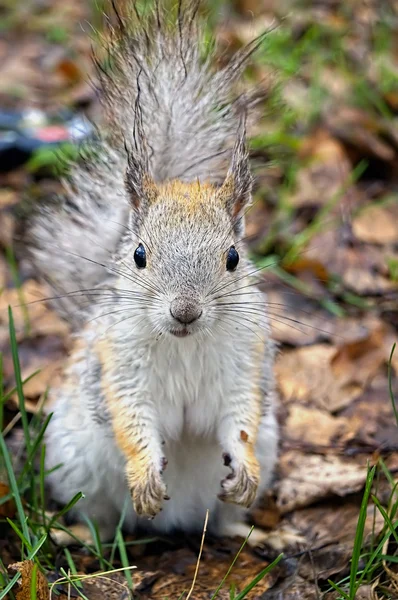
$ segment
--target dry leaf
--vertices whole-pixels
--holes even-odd
[[[351,166],[342,145],[324,130],[318,130],[313,136],[305,141],[301,147],[300,154],[309,160],[309,165],[300,169],[297,176],[297,192],[288,200],[295,208],[309,205],[322,205],[328,202],[347,182],[351,170]]]
[[[347,386],[342,390],[338,381],[334,378],[331,368],[331,361],[336,352],[336,348],[332,346],[319,344],[290,351],[286,351],[278,357],[275,368],[277,378],[284,400],[289,403],[295,401],[308,402],[331,412],[338,410],[349,403],[361,393],[361,385]]]
[[[12,498],[7,501],[1,504],[0,505],[0,517],[5,518],[10,518],[10,519],[14,518],[16,512],[16,508],[14,500]],[[0,498],[3,498],[9,494],[10,490],[8,485],[0,481]]]
[[[395,156],[395,152],[393,148],[382,140],[380,136],[384,134],[385,127],[382,120],[360,109],[352,107],[338,105],[331,107],[325,115],[325,122],[333,136],[345,143],[357,149],[361,156],[373,156],[383,161],[389,161],[393,160]]]
[[[30,336],[49,335],[58,335],[66,337],[69,332],[69,328],[66,322],[61,319],[55,312],[51,311],[43,300],[51,295],[44,286],[32,280],[28,280],[21,286],[20,290],[14,288],[4,290],[0,297],[0,324],[8,328],[8,306],[11,306],[18,340],[25,338],[26,312],[28,316]]]
[[[0,189],[0,209],[7,208],[11,206],[13,206],[19,202],[19,197],[17,193],[15,191],[8,188],[2,188],[4,189]]]
[[[387,331],[387,327],[380,322],[367,336],[340,346],[337,352],[333,357],[331,361],[331,366],[333,374],[342,386],[349,385],[353,383],[361,384],[365,386],[368,379],[375,375],[382,364],[386,362],[386,356],[383,341]]]
[[[349,501],[343,504],[329,503],[296,511],[290,516],[290,522],[307,538],[307,546],[311,551],[311,556],[304,556],[299,567],[299,574],[306,579],[313,580],[316,573],[318,579],[325,580],[334,574],[346,569],[352,554],[360,507],[358,502]],[[384,526],[384,521],[382,516],[371,503],[368,507],[364,530],[364,539],[365,543],[369,542],[371,534],[377,536]]]
[[[324,344],[313,345],[285,352],[278,357],[275,368],[277,379],[285,401],[289,403],[293,401],[308,402],[331,412],[339,410],[350,403],[353,399],[358,397],[370,379],[375,376],[381,365],[387,361],[383,342],[384,326],[377,323],[372,330],[368,331],[364,327],[364,333],[360,339],[343,345],[338,348]]]
[[[382,245],[387,244],[393,244],[398,242],[398,205],[386,206],[371,205],[353,220],[352,226],[355,236],[360,240],[364,242],[378,244]]]
[[[13,590],[17,600],[31,600],[31,585],[32,573],[35,563],[30,560],[25,560],[25,561],[12,564],[8,566],[8,571],[10,576],[14,576],[17,572],[21,572],[21,576],[15,585]],[[49,588],[48,583],[45,577],[38,568],[36,571],[36,596],[37,600],[48,600],[49,596]]]
[[[307,455],[297,452],[288,451],[282,458],[280,466],[282,475],[278,488],[278,495],[277,504],[280,509],[281,513],[287,513],[296,509],[304,507],[333,495],[342,497],[360,490],[363,486],[367,476],[366,465],[361,465],[343,460],[336,456],[329,456]]]
[[[346,287],[360,295],[380,295],[387,291],[398,289],[398,284],[391,281],[386,259],[381,248],[355,243],[355,238],[347,240],[344,231],[344,227],[335,227],[317,234],[312,238],[306,251],[306,257],[322,262],[330,273],[339,275]]]
[[[346,435],[350,427],[350,423],[348,419],[343,417],[335,417],[324,411],[312,408],[307,408],[301,405],[292,404],[289,408],[289,415],[286,421],[284,431],[284,438],[292,441],[323,446],[331,446],[332,440],[336,441],[340,438]]]

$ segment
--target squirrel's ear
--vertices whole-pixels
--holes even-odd
[[[225,180],[218,193],[225,203],[228,211],[234,221],[238,220],[242,215],[244,208],[250,203],[251,199],[252,184],[253,180],[250,172],[248,151],[246,144],[246,132],[245,119],[242,119],[233,151],[231,164]]]
[[[130,198],[130,202],[133,209],[141,211],[148,207],[151,202],[155,201],[158,195],[157,187],[145,168],[142,160],[133,152],[127,152],[128,162],[125,178],[125,185]]]

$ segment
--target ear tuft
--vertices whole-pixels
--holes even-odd
[[[128,161],[125,178],[125,185],[130,198],[131,205],[136,211],[141,210],[149,205],[150,203],[155,201],[158,195],[157,187],[145,168],[142,161],[136,153],[127,150],[127,155]]]
[[[224,198],[227,209],[234,220],[240,217],[245,207],[250,203],[253,179],[250,171],[248,150],[246,144],[246,119],[244,116],[241,120],[236,141],[234,146],[231,164],[225,180],[219,191],[220,197]]]

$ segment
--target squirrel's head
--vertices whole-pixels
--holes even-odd
[[[250,201],[252,181],[244,139],[242,135],[236,143],[230,168],[222,186],[217,187],[207,183],[172,181],[160,184],[154,183],[137,160],[130,156],[126,177],[126,184],[132,206],[130,231],[133,240],[123,258],[123,264],[131,277],[140,313],[146,319],[156,333],[168,333],[181,338],[199,332],[213,334],[215,328],[226,331],[236,326],[234,306],[237,306],[241,289],[247,282],[243,281],[248,272],[248,263],[242,241],[245,210]]]

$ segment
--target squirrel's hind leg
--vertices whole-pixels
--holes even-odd
[[[74,523],[64,530],[53,528],[50,531],[51,540],[58,546],[68,546],[81,543],[85,545],[94,545],[95,543],[89,526],[84,523]],[[105,528],[103,526],[98,530],[101,543],[102,542],[106,542],[112,539],[114,534],[115,529],[112,525]]]

